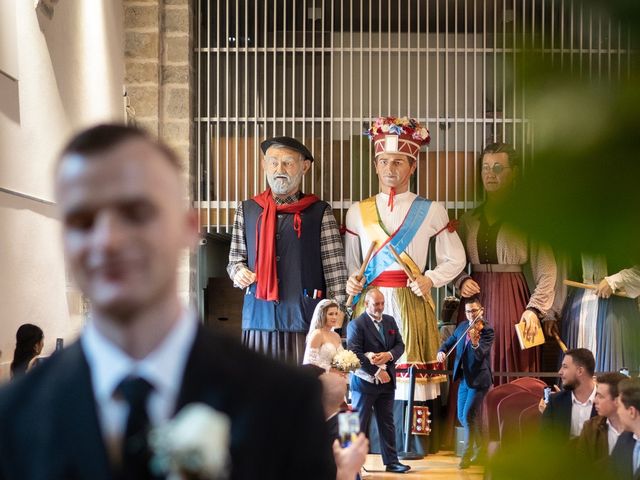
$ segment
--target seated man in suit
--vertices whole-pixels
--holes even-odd
[[[484,310],[477,295],[465,299],[464,306],[465,312],[468,322],[461,322],[451,336],[443,342],[437,356],[438,362],[444,362],[447,351],[456,346],[456,350],[453,380],[461,379],[458,393],[457,412],[459,421],[464,428],[467,441],[466,447],[459,466],[462,470],[468,468],[470,464],[478,462],[481,451],[481,415],[483,399],[493,382],[490,361],[491,348],[494,340],[494,329],[484,321],[483,314]],[[473,322],[473,327],[466,332]]]
[[[397,456],[393,415],[393,408],[395,385],[395,361],[404,353],[404,344],[395,321],[391,316],[383,314],[385,303],[384,296],[376,287],[367,291],[365,298],[365,312],[349,324],[347,331],[348,348],[358,356],[362,367],[352,374],[351,384],[353,408],[359,412],[362,432],[368,432],[369,422],[374,411],[380,435],[382,458],[388,472],[404,473],[411,468],[400,463]]]
[[[566,350],[559,372],[562,382],[563,391],[551,395],[549,403],[543,413],[542,420],[542,434],[553,434],[568,440],[579,436],[586,421],[597,414],[594,405],[596,390],[596,386],[593,378],[595,366],[595,358],[590,350],[582,348]]]
[[[589,419],[584,423],[582,431],[577,440],[576,448],[579,454],[589,462],[601,462],[607,460],[624,428],[618,414],[618,383],[628,377],[616,371],[599,375],[596,380],[597,384],[594,405],[598,415]]]
[[[615,447],[611,455],[611,461],[614,469],[618,475],[618,479],[623,480],[640,480],[640,378],[630,378],[621,381],[619,385],[618,414],[623,425],[626,431],[621,434]]]
[[[55,193],[62,223],[62,237],[68,266],[81,290],[90,301],[90,321],[77,342],[53,356],[40,367],[0,392],[0,479],[46,480],[86,479],[150,479],[151,449],[146,437],[151,427],[165,423],[188,403],[203,403],[227,416],[230,421],[230,444],[217,446],[230,452],[230,479],[335,478],[330,470],[332,453],[327,442],[319,381],[240,347],[236,342],[203,328],[192,311],[183,306],[178,293],[178,269],[183,250],[193,247],[198,243],[198,217],[188,206],[181,168],[182,162],[169,148],[135,127],[103,124],[79,133],[66,145],[55,167]]]

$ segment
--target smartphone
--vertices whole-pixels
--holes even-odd
[[[360,420],[358,412],[353,411],[351,412],[338,413],[338,428],[341,446],[346,447],[352,443],[360,432]]]
[[[543,394],[544,396],[544,400],[545,404],[549,405],[550,395],[552,390],[551,387],[545,387],[544,390]]]

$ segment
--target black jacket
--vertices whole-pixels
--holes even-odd
[[[231,418],[231,479],[331,479],[332,457],[320,402],[321,392],[318,381],[291,368],[249,351],[232,340],[199,327],[186,367],[175,411],[189,403],[202,401]],[[22,378],[0,390],[0,480],[66,480],[79,479],[106,480],[114,478],[100,429],[88,365],[81,344],[77,342]]]
[[[619,437],[610,458],[613,470],[616,474],[616,478],[619,480],[640,480],[640,469],[634,475],[633,468],[633,452],[636,441],[633,436],[633,432],[623,432]]]
[[[554,433],[562,438],[570,439],[572,407],[572,391],[564,390],[550,396],[549,402],[542,416],[542,432]],[[594,417],[598,414],[593,406],[590,417]]]

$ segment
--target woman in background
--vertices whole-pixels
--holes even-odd
[[[31,324],[23,324],[18,329],[16,335],[16,345],[13,362],[11,364],[10,369],[12,378],[25,373],[33,367],[37,362],[37,357],[41,354],[44,343],[44,337],[42,329],[35,325]]]

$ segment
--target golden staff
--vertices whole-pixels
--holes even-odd
[[[563,284],[568,286],[585,289],[590,290],[597,290],[597,285],[588,284],[574,281],[565,279],[563,280]],[[620,290],[618,293],[614,292],[613,295],[628,298],[624,290]]]
[[[564,354],[567,350],[567,347],[565,343],[564,343],[556,332],[553,332],[553,335],[555,339]]]
[[[355,278],[359,281],[363,278],[364,272],[371,258],[376,246],[376,242],[374,240],[371,244],[362,264]],[[353,304],[352,306],[354,295],[349,295],[346,302],[346,308],[349,309],[353,307]]]
[[[395,249],[390,243],[388,246],[396,261],[402,268],[409,279],[413,282],[417,279],[416,278],[413,273],[409,267],[400,256]],[[432,308],[435,313],[435,305],[430,293],[426,294],[425,299]]]

